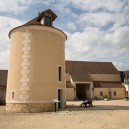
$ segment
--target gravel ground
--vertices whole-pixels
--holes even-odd
[[[67,102],[67,108],[60,110],[55,113],[55,112],[32,113],[11,113],[7,112],[4,110],[5,106],[0,106],[0,129],[129,129],[129,101],[117,100],[115,100],[111,101],[93,101],[94,107],[90,108],[82,108],[78,106],[81,104],[81,101],[77,101],[75,102],[71,101]]]

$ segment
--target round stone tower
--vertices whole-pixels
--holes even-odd
[[[53,27],[53,22],[57,16],[52,10],[48,9],[38,14],[38,16],[33,19],[25,24],[21,26],[15,28],[10,31],[9,36],[11,41],[10,58],[8,76],[7,86],[6,105],[6,111],[25,112],[38,112],[45,111],[54,110],[54,102],[50,99],[57,99],[60,101],[57,105],[57,109],[65,107],[65,90],[66,86],[65,81],[65,60],[64,49],[65,43],[67,36],[62,31],[58,29]]]

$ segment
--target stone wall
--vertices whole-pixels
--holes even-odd
[[[28,112],[34,113],[39,112],[50,111],[54,111],[54,107],[55,109],[54,104],[55,103],[16,103],[10,104],[12,103],[7,103],[6,106],[6,111],[13,112],[30,113]]]
[[[104,99],[105,94],[109,99],[110,97],[109,93],[110,95],[111,93],[111,99],[123,99],[125,96],[125,88],[94,88],[94,97],[97,97],[99,99]],[[102,91],[102,97],[101,95],[100,91],[101,93]]]

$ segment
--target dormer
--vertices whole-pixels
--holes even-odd
[[[40,25],[49,26],[53,26],[53,22],[57,17],[57,15],[50,9],[48,9],[42,12],[40,12],[39,11],[38,16],[26,23],[23,25]]]
[[[44,11],[40,13],[39,14],[39,20],[41,23],[42,24],[46,26],[52,26],[53,25],[53,21],[57,18],[57,15],[50,9]]]

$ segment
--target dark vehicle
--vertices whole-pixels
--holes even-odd
[[[86,107],[84,108],[89,107],[93,107],[92,100],[93,99],[87,99],[89,100],[85,100],[81,103],[80,107]]]

